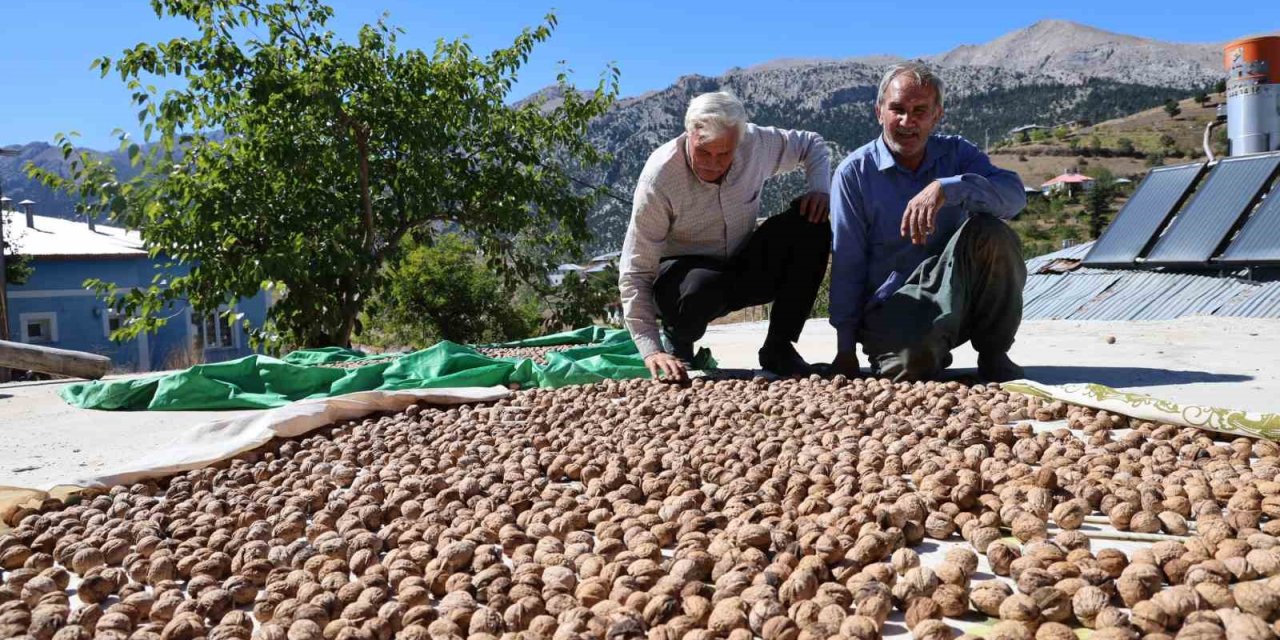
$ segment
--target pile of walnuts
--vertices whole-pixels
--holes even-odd
[[[530,359],[539,364],[546,364],[546,358],[547,354],[565,351],[578,345],[549,345],[551,346],[528,347],[477,347],[476,350],[483,355],[494,358],[521,359]]]
[[[111,490],[69,506],[54,502],[10,515],[11,531],[0,536],[0,636],[66,640],[91,638],[484,639],[870,639],[908,629],[915,638],[937,640],[957,636],[956,618],[994,618],[987,639],[1067,639],[1084,626],[1098,639],[1272,638],[1280,620],[1280,446],[1244,438],[1223,442],[1202,431],[1153,424],[1002,391],[999,387],[836,378],[827,380],[696,380],[684,387],[639,380],[518,393],[488,405],[423,408],[331,426],[298,439],[279,441],[220,466]],[[1176,535],[1129,556],[1085,535],[1099,517],[1121,530]],[[917,551],[929,540],[954,542],[942,563],[926,567]],[[1065,419],[1069,428],[1037,433],[1024,421]]]
[[[398,353],[381,356],[372,356],[354,360],[326,363],[318,366],[329,368],[346,369],[354,369],[374,364],[378,364],[397,359],[403,355]]]

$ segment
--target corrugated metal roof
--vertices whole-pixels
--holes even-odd
[[[1027,268],[1029,273],[1033,273],[1037,271],[1046,264],[1062,259],[1081,259],[1087,254],[1094,244],[1093,242],[1088,242],[1069,247],[1052,253],[1046,254],[1032,258],[1026,261]]]
[[[1161,320],[1193,315],[1211,315],[1241,317],[1280,317],[1280,282],[1255,282],[1232,276],[1217,276],[1157,271],[1137,271],[1082,268],[1066,273],[1036,273],[1038,267],[1063,259],[1072,259],[1088,252],[1093,243],[1087,243],[1026,261],[1029,274],[1024,292],[1023,319],[1128,320]]]
[[[1241,296],[1238,300],[1234,300],[1220,308],[1214,315],[1237,317],[1280,317],[1280,282],[1270,282],[1256,287],[1246,296]]]
[[[1072,273],[1065,275],[1036,275],[1028,277],[1028,285],[1024,292],[1024,318],[1057,319],[1069,318],[1080,311],[1083,306],[1109,289],[1122,275],[1109,273],[1095,274]]]

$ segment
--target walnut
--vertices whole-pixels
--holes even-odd
[[[205,636],[206,630],[203,617],[193,613],[181,613],[176,615],[165,625],[161,634],[162,640],[192,640]]]
[[[1035,568],[1029,568],[1015,574],[1015,580],[1017,584],[1018,590],[1025,594],[1029,594],[1042,587],[1055,585],[1059,580],[1058,577],[1046,570]]]
[[[1199,597],[1193,588],[1183,585],[1177,585],[1161,591],[1152,597],[1152,601],[1163,609],[1167,616],[1172,620],[1179,620],[1185,618],[1199,607]]]
[[[954,631],[947,625],[943,621],[935,619],[925,619],[919,623],[919,625],[911,628],[913,637],[917,640],[950,640],[955,637]]]
[[[924,525],[925,534],[932,538],[938,540],[944,540],[952,536],[955,532],[956,526],[952,518],[943,512],[935,511],[931,511],[927,516]]]
[[[1098,551],[1096,555],[1097,566],[1113,578],[1118,578],[1128,565],[1128,558],[1123,552],[1116,549],[1109,548],[1105,548]]]
[[[985,637],[988,640],[1030,640],[1034,637],[1031,629],[1025,623],[1009,620],[1002,620],[989,629]]]
[[[783,604],[789,605],[799,601],[811,599],[816,594],[820,581],[815,573],[809,570],[798,569],[792,572],[790,576],[784,581],[779,589],[779,596]]]
[[[1199,622],[1186,625],[1182,629],[1178,631],[1176,638],[1184,640],[1226,640],[1226,636],[1223,628],[1215,624],[1208,622]]]
[[[1035,640],[1076,640],[1076,635],[1067,625],[1057,622],[1045,622],[1039,626],[1034,636]]]
[[[967,575],[972,577],[977,570],[979,564],[979,560],[976,554],[971,550],[961,547],[954,547],[945,553],[944,560],[948,563],[958,566]]]
[[[799,629],[791,619],[783,616],[778,616],[768,620],[764,625],[760,636],[765,640],[797,640],[799,635]]]
[[[744,629],[748,627],[748,618],[746,610],[741,598],[735,597],[729,597],[716,604],[708,620],[708,629],[720,634],[726,634],[736,629]]]
[[[1004,620],[1012,620],[1027,623],[1032,626],[1039,621],[1041,613],[1040,609],[1033,597],[1023,594],[1013,594],[1004,600],[1001,604],[998,611],[1000,618]]]
[[[970,541],[974,548],[980,553],[985,554],[989,545],[1003,537],[999,530],[994,527],[977,527],[972,533],[970,537]]]
[[[1225,635],[1229,638],[1254,638],[1263,639],[1275,637],[1272,629],[1265,620],[1249,613],[1240,612],[1228,607],[1220,609],[1218,613],[1225,629]]]
[[[1130,622],[1139,629],[1146,633],[1156,633],[1168,627],[1170,622],[1170,618],[1159,605],[1150,600],[1144,600],[1133,605],[1130,617]]]
[[[845,618],[839,629],[840,634],[852,640],[878,640],[881,636],[880,631],[874,620],[861,615],[853,615]]]
[[[873,593],[865,597],[855,597],[854,604],[854,614],[864,616],[876,621],[877,626],[882,626],[887,618],[893,607],[892,601],[887,593]]]
[[[963,587],[952,584],[942,584],[935,589],[931,597],[933,601],[937,603],[943,616],[955,618],[964,615],[968,610],[969,592]]]
[[[1067,530],[1077,530],[1083,523],[1084,519],[1091,511],[1088,503],[1080,499],[1073,499],[1062,503],[1053,509],[1051,519],[1061,528]]]
[[[1047,526],[1044,520],[1029,513],[1023,512],[1014,518],[1011,524],[1011,528],[1015,537],[1022,542],[1027,542],[1033,540],[1043,539],[1047,537]]]
[[[1116,580],[1116,589],[1125,605],[1131,607],[1141,601],[1146,600],[1159,591],[1163,583],[1163,577],[1158,568],[1147,564],[1129,564]]]
[[[1041,617],[1046,621],[1062,622],[1069,619],[1072,615],[1071,597],[1054,587],[1041,587],[1033,592],[1030,596],[1039,609]]]
[[[1017,548],[1010,544],[1003,542],[996,542],[989,545],[986,551],[986,554],[994,574],[1000,576],[1010,576],[1010,564],[1022,555]]]
[[[1224,585],[1214,582],[1202,582],[1194,587],[1195,592],[1211,608],[1215,609],[1234,608],[1236,605],[1232,591]]]
[[[1099,628],[1090,635],[1091,640],[1096,637],[1099,640],[1138,640],[1138,634],[1129,627],[1121,627],[1113,626],[1111,627]]]
[[[1012,590],[1004,583],[997,580],[992,580],[976,583],[970,593],[970,599],[975,609],[989,616],[999,616],[999,609],[1004,600],[1012,595]]]
[[[1087,627],[1095,628],[1097,614],[1108,605],[1109,596],[1100,588],[1090,585],[1080,589],[1072,598],[1072,610],[1078,620]]]
[[[1280,606],[1280,598],[1277,594],[1268,584],[1256,582],[1247,582],[1235,585],[1232,589],[1232,594],[1238,608],[1244,612],[1254,615],[1265,620],[1270,618]]]
[[[907,607],[905,614],[906,625],[908,629],[915,629],[918,623],[927,619],[940,619],[943,615],[940,606],[932,599],[928,597],[919,597],[912,600]]]
[[[82,579],[76,588],[76,595],[82,602],[90,604],[96,604],[102,602],[116,591],[116,587],[115,582],[100,575],[95,575]]]
[[[916,552],[907,548],[900,548],[891,555],[891,562],[895,571],[900,575],[904,575],[908,571],[916,567],[920,566],[920,559]]]
[[[78,574],[83,575],[87,573],[94,568],[105,564],[106,560],[101,550],[95,547],[83,547],[75,552],[71,559],[70,566],[72,570]]]
[[[1101,629],[1115,627],[1129,627],[1129,616],[1118,608],[1111,606],[1103,608],[1095,617],[1095,625],[1097,629]]]
[[[771,533],[768,527],[762,524],[746,524],[739,527],[735,537],[738,544],[743,546],[756,548],[764,550],[769,548],[772,541]]]

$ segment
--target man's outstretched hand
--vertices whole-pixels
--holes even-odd
[[[646,356],[644,360],[646,366],[654,379],[664,379],[670,381],[682,381],[687,379],[687,371],[683,361],[670,354],[659,351]]]
[[[830,194],[816,191],[804,195],[798,198],[799,212],[805,219],[814,224],[825,223],[829,217],[830,198]]]
[[[913,244],[923,245],[935,229],[938,212],[942,209],[946,202],[941,183],[935,180],[909,201],[904,212],[900,232],[902,237],[911,239]]]

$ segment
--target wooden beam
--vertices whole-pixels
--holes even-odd
[[[111,360],[105,356],[75,351],[0,340],[0,366],[15,369],[37,371],[42,373],[90,379],[98,379],[106,375],[111,366]]]

